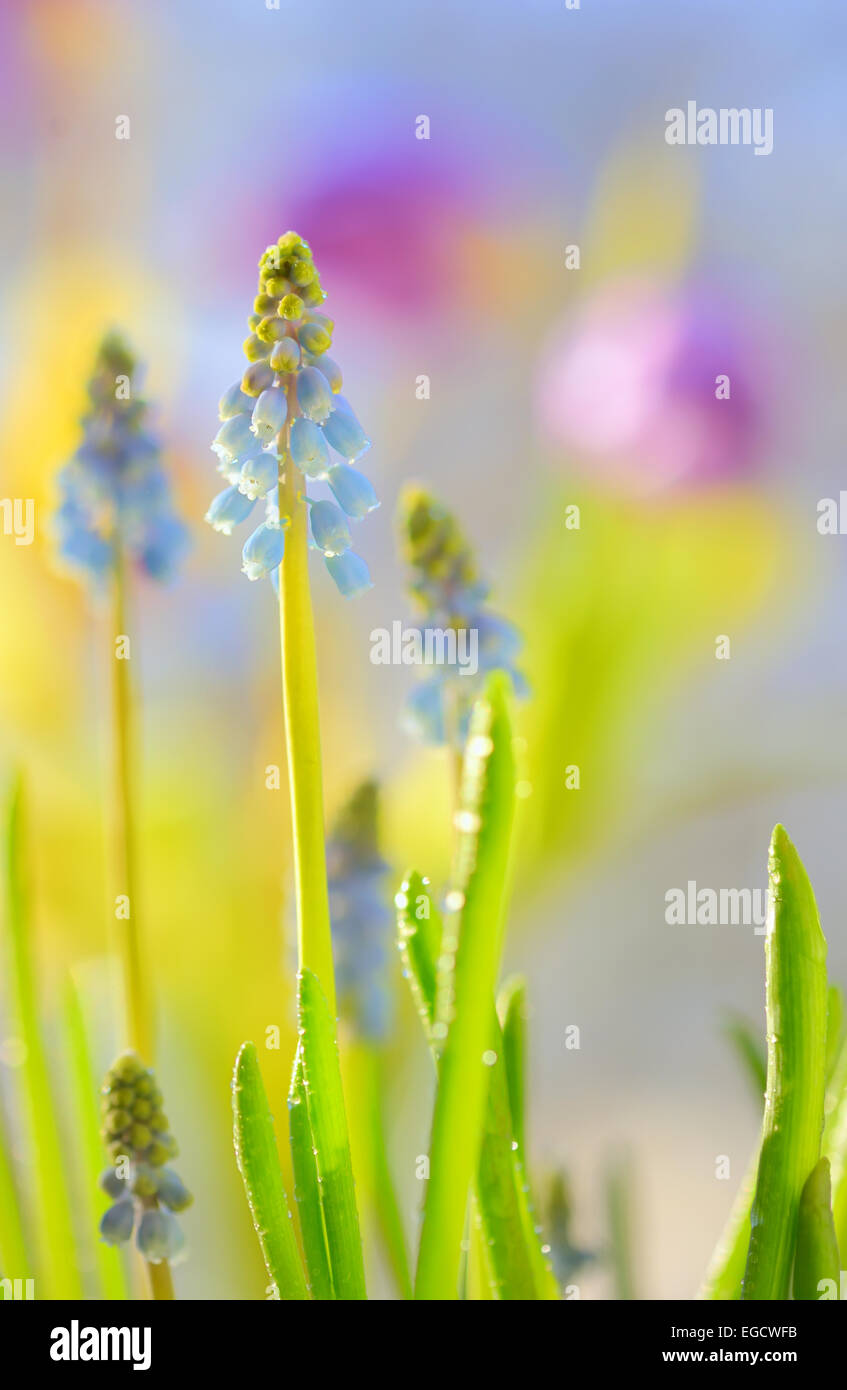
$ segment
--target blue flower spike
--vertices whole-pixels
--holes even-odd
[[[388,878],[389,867],[379,851],[378,830],[379,790],[375,781],[361,783],[339,813],[327,842],[327,869],[339,1008],[360,1036],[374,1041],[385,1037],[389,1027],[390,993],[387,982],[387,966],[391,949],[393,916],[389,905]]]
[[[162,1110],[162,1097],[152,1071],[145,1067],[134,1052],[121,1054],[107,1073],[102,1090],[102,1135],[113,1164],[100,1175],[100,1186],[113,1201],[100,1220],[101,1239],[111,1245],[127,1245],[135,1231],[136,1246],[149,1263],[174,1260],[183,1251],[184,1237],[173,1213],[187,1209],[193,1198],[173,1169],[166,1165],[178,1149]]]
[[[488,585],[481,580],[471,546],[451,513],[422,488],[411,484],[401,496],[399,515],[400,544],[409,574],[407,586],[422,617],[420,630],[422,651],[426,661],[427,633],[440,634],[442,643],[432,642],[433,658],[426,667],[426,676],[411,693],[402,720],[408,731],[426,743],[462,746],[474,700],[481,692],[488,674],[495,669],[506,672],[518,697],[526,693],[525,681],[516,665],[523,639],[517,628],[488,607]],[[438,660],[439,645],[448,652],[455,652],[455,661]]]
[[[268,576],[278,591],[289,516],[280,516],[277,487],[281,476],[286,477],[286,497],[293,495],[288,469],[297,469],[296,497],[303,497],[310,508],[311,537],[341,595],[354,598],[372,586],[366,562],[351,549],[350,522],[359,522],[380,503],[368,478],[351,466],[371,445],[342,390],[341,367],[326,354],[333,342],[334,322],[322,311],[325,295],[310,247],[295,232],[287,232],[260,257],[258,290],[243,346],[246,363],[242,377],[225,391],[219,403],[220,427],[212,443],[218,470],[229,485],[213,499],[205,518],[216,531],[227,534],[248,517],[255,501],[266,499],[266,517],[244,543],[242,570],[251,581]],[[326,488],[331,496],[312,495],[314,488]]]
[[[88,408],[82,419],[82,443],[58,475],[59,503],[54,515],[53,530],[60,558],[98,587],[111,580],[122,555],[150,578],[166,581],[174,575],[188,547],[188,532],[175,513],[157,442],[145,427],[148,406],[136,393],[138,370],[137,362],[119,334],[108,334],[100,345],[88,387]],[[226,394],[226,409],[231,409],[231,391]]]

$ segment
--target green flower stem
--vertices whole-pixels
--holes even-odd
[[[283,696],[294,853],[299,969],[308,969],[319,979],[333,1019],[336,1008],[326,869],[316,649],[308,567],[307,508],[298,486],[297,471],[288,454],[288,437],[296,405],[293,384],[288,387],[289,417],[281,444],[284,471],[280,481],[280,511],[291,518],[284,559],[279,569]]]
[[[10,1269],[4,1272],[11,1278],[35,1277],[37,1298],[81,1298],[83,1292],[79,1273],[62,1143],[52,1089],[49,1063],[43,1043],[37,1004],[33,959],[32,920],[25,865],[26,847],[22,783],[17,779],[11,793],[6,836],[6,882],[7,928],[11,937],[11,985],[26,1058],[19,1072],[24,1089],[34,1186],[34,1228],[38,1263],[36,1268]]]
[[[124,990],[127,1045],[151,1066],[154,1062],[152,1027],[148,990],[143,963],[140,938],[134,787],[134,732],[133,697],[129,658],[118,658],[115,641],[127,634],[127,592],[126,561],[122,548],[118,546],[114,586],[112,678],[114,756],[113,817],[114,891],[128,899],[129,915],[118,920],[120,955]]]
[[[826,946],[811,885],[796,850],[780,824],[773,832],[769,862],[771,902],[766,942],[766,1004],[768,1051],[767,1090],[756,1190],[751,1216],[751,1235],[742,1296],[744,1300],[785,1300],[789,1293],[801,1192],[819,1157],[823,1123],[827,1029]]]
[[[81,998],[73,978],[69,976],[65,998],[64,1027],[73,1101],[73,1112],[77,1118],[76,1132],[81,1156],[81,1168],[84,1178],[77,1200],[85,1216],[79,1225],[87,1232],[95,1230],[99,1213],[95,1211],[93,1194],[98,1191],[98,1179],[103,1167],[101,1124],[97,1100],[98,1084],[92,1063]],[[121,1252],[97,1239],[95,1257],[101,1297],[108,1300],[124,1300],[128,1297],[127,1282]]]
[[[114,758],[113,807],[114,884],[116,893],[128,898],[129,912],[127,917],[118,919],[120,956],[122,968],[125,1008],[125,1032],[128,1047],[149,1065],[154,1063],[153,1025],[149,991],[143,956],[139,923],[135,797],[135,736],[133,691],[130,670],[131,655],[118,657],[116,643],[118,638],[127,637],[128,595],[126,555],[118,541],[113,596],[113,622],[112,677]],[[175,1297],[169,1265],[164,1261],[157,1264],[145,1262],[152,1299],[169,1301]]]

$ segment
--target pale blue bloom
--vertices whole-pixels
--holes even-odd
[[[264,496],[273,488],[277,486],[279,474],[279,463],[276,453],[272,451],[263,451],[243,464],[238,481],[238,488],[252,502]]]
[[[101,1236],[104,1242],[111,1245],[121,1245],[126,1243],[131,1237],[135,1222],[135,1204],[131,1198],[123,1198],[107,1208],[101,1219],[99,1228]]]
[[[251,429],[251,417],[243,412],[226,419],[219,429],[211,446],[221,463],[229,463],[241,456],[246,456],[256,448],[256,440]]]
[[[248,501],[266,497],[266,520],[249,538],[243,550],[243,571],[251,580],[267,574],[278,591],[284,550],[284,530],[291,518],[280,516],[277,484],[280,468],[286,481],[285,497],[304,498],[311,510],[310,533],[341,593],[351,598],[372,586],[366,563],[351,551],[350,518],[357,522],[378,505],[376,493],[364,475],[346,465],[332,464],[331,448],[348,461],[358,458],[370,444],[342,391],[342,369],[325,353],[332,343],[333,321],[317,310],[325,298],[309,247],[295,233],[288,233],[261,257],[258,292],[243,349],[248,362],[241,380],[226,390],[219,404],[220,426],[212,444],[218,469],[230,487],[213,499],[206,518],[218,530],[228,534],[248,513],[232,489]],[[327,480],[336,502],[310,497],[308,483]],[[293,487],[289,471],[293,464],[305,478]]]
[[[324,437],[319,426],[311,420],[300,417],[292,422],[290,434],[290,452],[294,463],[308,477],[318,479],[325,477],[330,463],[330,457]]]
[[[353,414],[347,410],[338,409],[337,396],[333,403],[335,407],[322,426],[325,438],[332,448],[348,461],[356,461],[370,446],[370,442]]]
[[[349,548],[343,554],[325,558],[325,564],[339,591],[346,598],[358,597],[373,586],[367,565],[364,560]]]
[[[254,404],[253,398],[247,395],[242,389],[240,381],[235,383],[224,393],[219,403],[219,418],[224,421],[238,414],[252,411]]]
[[[314,501],[310,508],[310,523],[312,536],[315,544],[327,557],[338,556],[348,550],[351,544],[350,529],[342,512],[334,503],[327,501]]]
[[[154,1264],[166,1261],[172,1262],[181,1251],[184,1245],[184,1236],[178,1223],[169,1211],[155,1208],[146,1210],[142,1214],[136,1237],[136,1244],[139,1251],[148,1262]]]
[[[318,422],[324,421],[330,413],[332,408],[331,393],[327,379],[315,366],[305,366],[297,374],[297,401],[305,417]]]
[[[379,506],[379,500],[368,478],[349,464],[340,464],[332,466],[327,475],[327,481],[338,503],[349,516],[359,519],[363,517],[369,512]]]
[[[268,574],[278,566],[283,559],[285,543],[285,531],[282,526],[269,522],[263,522],[251,535],[244,544],[242,555],[243,561],[242,570],[250,580],[254,581]]]
[[[248,518],[254,507],[254,501],[243,494],[237,486],[232,485],[213,498],[205,518],[212,526],[214,530],[226,535],[232,534],[233,528]]]
[[[326,355],[321,355],[313,364],[326,379],[332,392],[336,394],[342,390],[343,379],[341,370],[337,363]]]
[[[392,939],[393,915],[389,905],[388,866],[379,852],[377,827],[378,787],[370,780],[360,785],[339,814],[327,842],[327,867],[332,937],[340,1011],[353,1023],[360,1035],[376,1041],[387,1035],[389,1021],[389,997],[386,974]]]
[[[188,532],[174,512],[169,482],[162,468],[157,443],[143,427],[147,406],[133,395],[136,362],[120,339],[113,334],[102,342],[88,387],[89,409],[82,421],[83,440],[73,457],[58,475],[59,504],[54,515],[54,531],[60,557],[98,583],[112,575],[118,556],[123,553],[153,579],[169,579],[187,550]]]
[[[286,421],[288,407],[285,389],[278,387],[272,387],[263,391],[256,401],[251,420],[251,429],[259,440],[266,444],[278,433]]]

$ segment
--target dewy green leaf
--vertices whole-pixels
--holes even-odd
[[[827,1024],[826,946],[811,885],[799,857],[784,828],[779,824],[772,834],[769,862],[770,900],[766,942],[766,998],[768,1066],[762,1141],[751,1219],[751,1236],[742,1294],[745,1300],[780,1300],[788,1298],[801,1192],[819,1157],[824,1112]]]
[[[511,1115],[513,1136],[521,1152],[525,1155],[525,1105],[526,1021],[527,1005],[526,982],[522,977],[515,976],[506,981],[501,988],[497,1002],[497,1011],[503,1034],[503,1054]]]
[[[23,1085],[33,1152],[32,1161],[35,1185],[36,1270],[19,1271],[23,1277],[36,1276],[36,1298],[80,1298],[82,1294],[59,1126],[52,1092],[49,1065],[42,1039],[34,979],[31,915],[24,862],[26,852],[22,782],[18,779],[13,786],[8,813],[6,847],[6,883],[7,929],[11,935],[12,985],[21,1035],[25,1048],[25,1060],[18,1073]]]
[[[334,1293],[326,1240],[314,1141],[310,1123],[303,1071],[302,1048],[298,1047],[288,1099],[290,1144],[295,1185],[295,1200],[298,1212],[310,1287],[314,1299],[321,1300],[332,1300]]]
[[[339,1061],[333,1021],[318,978],[308,969],[299,973],[299,1014],[304,1082],[316,1161],[335,1298],[343,1300],[362,1300],[367,1298],[362,1250]]]
[[[268,1273],[280,1300],[306,1300],[308,1294],[279,1163],[273,1123],[254,1044],[246,1041],[237,1055],[232,1082],[235,1151],[254,1225]]]
[[[490,1018],[490,1064],[489,1086],[483,1121],[483,1135],[475,1184],[477,1197],[471,1219],[472,1264],[480,1295],[502,1299],[557,1299],[559,1294],[553,1274],[541,1250],[521,1154],[514,1141],[511,1106],[506,1077],[506,1048],[496,1013],[492,1007]],[[397,895],[399,946],[404,967],[437,1066],[439,1058],[439,1039],[433,1035],[436,995],[436,961],[441,939],[441,921],[430,892],[429,881],[416,873],[409,874]],[[484,1251],[477,1249],[481,1230]]]
[[[429,1181],[420,1246],[415,1292],[418,1300],[456,1299],[469,1193],[479,1160],[484,1109],[489,1084],[485,1053],[490,1049],[493,1004],[502,946],[505,889],[514,807],[515,774],[510,726],[503,684],[496,676],[490,678],[484,697],[474,706],[464,764],[459,806],[456,815],[457,841],[453,888],[446,901],[450,910],[443,927],[434,1029],[437,1042],[445,1036],[433,1122]]]
[[[822,1281],[829,1280],[838,1289],[840,1278],[840,1260],[831,1207],[830,1165],[826,1158],[822,1158],[814,1167],[802,1190],[799,1210],[793,1284],[793,1297],[798,1300],[819,1300],[823,1294]]]

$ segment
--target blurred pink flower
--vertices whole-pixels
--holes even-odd
[[[567,452],[568,459],[595,478],[631,493],[649,493],[678,484],[698,484],[736,477],[753,467],[763,437],[765,361],[740,308],[703,285],[677,289],[628,280],[607,287],[588,302],[575,320],[555,334],[542,359],[538,380],[537,406],[542,428],[549,440]],[[716,397],[718,376],[729,376],[729,400]]]

